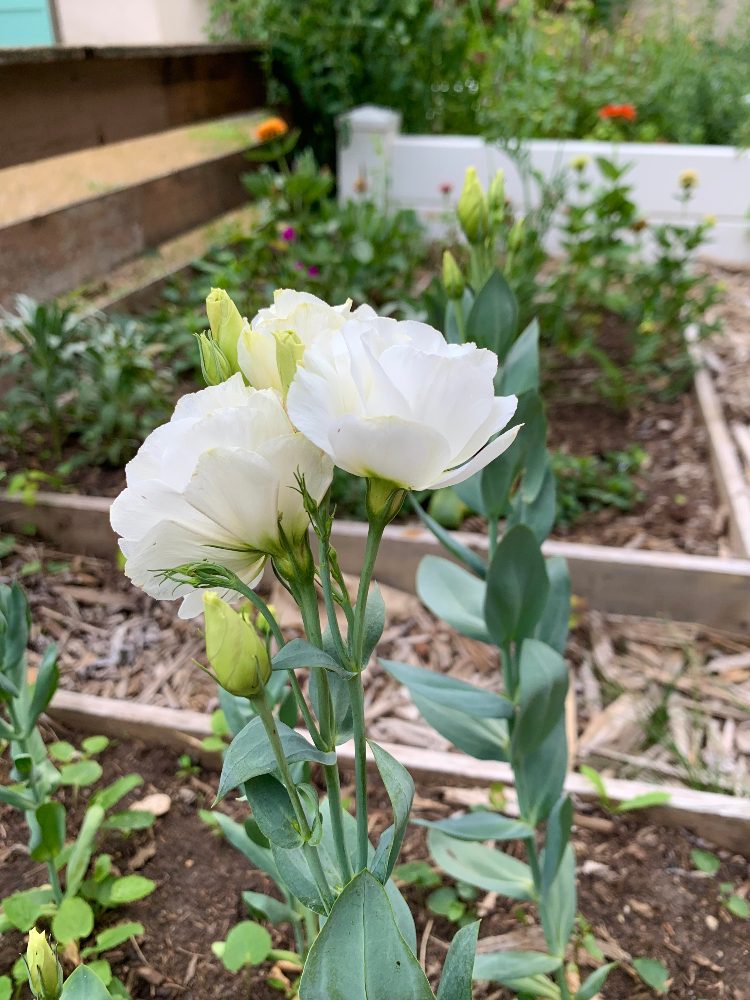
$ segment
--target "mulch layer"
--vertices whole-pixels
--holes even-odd
[[[600,613],[577,606],[567,652],[574,694],[568,706],[572,749],[579,763],[591,763],[606,774],[750,795],[750,639],[705,627]],[[49,641],[58,643],[63,689],[169,707],[208,711],[218,707],[214,683],[194,664],[205,656],[200,622],[178,619],[174,602],[156,602],[134,588],[111,562],[59,553],[32,542],[19,542],[0,563],[0,583],[20,578],[29,595],[34,623],[29,661],[35,665]],[[496,650],[459,634],[431,614],[415,596],[383,586],[387,615],[385,630],[365,676],[367,722],[375,740],[450,751],[450,744],[422,721],[408,694],[378,664],[377,657],[412,663],[498,691],[503,686]],[[288,637],[302,634],[298,610],[278,584],[268,596]]]

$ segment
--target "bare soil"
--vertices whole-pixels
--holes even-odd
[[[131,743],[112,746],[102,757],[106,781],[137,770],[147,783],[133,795],[164,791],[172,800],[171,810],[150,830],[134,834],[127,840],[111,834],[98,846],[111,853],[120,872],[137,871],[156,881],[158,888],[149,898],[107,916],[106,921],[140,920],[147,930],[137,947],[130,942],[108,956],[136,999],[193,997],[197,1000],[271,1000],[281,995],[265,983],[269,965],[238,976],[229,975],[210,951],[211,941],[222,940],[235,922],[246,917],[241,900],[242,890],[273,891],[271,883],[201,822],[197,809],[210,807],[217,776],[206,772],[187,778],[177,777],[175,757],[162,749]],[[718,902],[718,881],[731,881],[743,895],[750,889],[750,869],[745,859],[719,852],[723,863],[718,877],[707,877],[691,869],[690,848],[707,846],[688,833],[578,811],[573,836],[579,864],[579,910],[606,956],[621,963],[602,993],[603,1000],[633,1000],[654,995],[639,982],[631,963],[632,957],[656,957],[668,967],[672,980],[669,996],[679,999],[718,998],[745,1000],[750,997],[750,942],[746,922],[731,916]],[[486,949],[540,947],[540,930],[532,907],[481,893],[475,908],[482,917],[481,938]],[[29,862],[20,846],[27,840],[22,816],[7,807],[0,808],[0,896],[43,882],[43,867]],[[425,890],[405,889],[415,917],[420,955],[435,986],[455,926],[425,909]],[[415,815],[434,818],[454,814],[465,790],[446,787],[421,787]],[[0,973],[8,970],[25,944],[20,934],[10,934],[0,939]],[[375,787],[371,798],[374,837],[391,822],[382,789]],[[427,858],[423,830],[413,826],[407,835],[401,860]],[[510,994],[491,985],[475,986],[475,1000],[505,1000]],[[76,802],[68,795],[72,831],[80,819],[86,793]],[[294,948],[283,928],[272,931],[275,947]],[[241,818],[243,805],[231,802],[226,808]],[[576,956],[587,974],[585,952],[578,948]],[[59,728],[54,735],[70,738],[70,734]],[[509,848],[521,857],[519,844]]]

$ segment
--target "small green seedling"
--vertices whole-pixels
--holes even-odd
[[[726,881],[719,884],[719,900],[722,906],[735,917],[742,919],[750,919],[750,904],[747,899],[735,892],[735,885],[731,882]],[[720,859],[712,853],[701,849],[692,849],[691,854],[691,860],[696,869],[710,876],[718,875],[721,865]]]
[[[191,777],[200,775],[201,771],[201,766],[191,758],[189,754],[182,754],[178,759],[177,777],[187,779]]]
[[[596,791],[600,806],[606,811],[613,815],[620,815],[630,812],[666,804],[672,798],[668,792],[655,791],[647,793],[616,803],[609,797],[603,778],[594,768],[581,764],[580,771],[591,783]]]
[[[669,971],[663,963],[654,959],[642,957],[633,959],[633,966],[643,982],[659,995],[666,995],[671,985]]]

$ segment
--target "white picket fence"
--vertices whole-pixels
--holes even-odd
[[[435,233],[440,232],[461,188],[466,167],[474,166],[485,185],[500,167],[505,170],[507,194],[518,207],[534,200],[533,184],[524,186],[516,163],[501,148],[475,136],[401,135],[399,113],[367,104],[342,115],[339,121],[338,166],[339,196],[342,200],[373,197],[381,204],[414,209]],[[551,177],[581,153],[593,159],[599,155],[633,165],[627,177],[634,187],[634,199],[647,221],[689,220],[694,222],[711,215],[716,221],[705,256],[730,263],[750,263],[750,153],[730,147],[667,144],[613,143],[591,141],[532,140],[526,147],[532,167]],[[687,208],[676,201],[679,174],[686,169],[696,170],[700,179]]]

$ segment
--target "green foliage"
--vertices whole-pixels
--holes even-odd
[[[585,514],[598,511],[608,507],[614,507],[624,512],[630,511],[641,502],[643,496],[634,479],[640,471],[647,456],[641,446],[633,445],[624,451],[606,452],[600,456],[577,456],[558,451],[552,454],[552,465],[556,480],[557,513],[555,522],[559,526],[571,526]]]
[[[132,457],[144,436],[168,417],[177,383],[168,349],[150,337],[141,325],[131,320],[107,319],[96,313],[85,314],[51,303],[42,305],[23,295],[16,297],[15,313],[3,313],[2,328],[10,336],[11,346],[0,347],[0,377],[12,383],[4,395],[0,415],[0,459],[22,460],[27,455],[57,470],[57,477],[66,477],[77,464],[103,464],[120,465]],[[24,476],[32,484],[30,477],[48,474],[29,469]],[[73,448],[74,458],[63,462],[63,453]]]
[[[662,791],[655,791],[636,796],[616,804],[609,796],[604,781],[599,773],[593,768],[587,765],[580,765],[580,771],[592,784],[596,792],[601,808],[614,815],[655,807],[666,804],[671,798],[670,793]]]
[[[714,4],[697,5],[698,15],[676,10],[673,4],[656,5],[644,25],[641,14],[602,24],[592,23],[593,4],[565,4],[565,10],[546,11],[531,0],[521,0],[501,14],[488,32],[478,75],[479,100],[477,122],[480,131],[492,138],[585,138],[621,141],[746,144],[750,127],[750,111],[743,99],[750,89],[750,25],[747,5],[743,5],[731,32],[718,33]],[[602,107],[629,104],[635,107],[635,120],[600,115]]]
[[[311,142],[326,162],[333,163],[334,124],[336,116],[358,104],[369,102],[402,109],[406,129],[443,131],[455,118],[465,119],[467,102],[472,100],[471,81],[464,82],[464,62],[472,24],[460,6],[452,4],[437,7],[429,0],[388,1],[360,0],[345,4],[336,2],[319,9],[297,0],[212,0],[213,27],[223,36],[261,42],[271,85],[270,96],[273,101],[291,101],[306,142]]]
[[[67,741],[55,741],[46,748],[36,723],[54,694],[58,678],[55,647],[46,649],[32,683],[25,658],[30,626],[28,603],[20,585],[0,586],[0,738],[8,750],[11,762],[10,785],[0,786],[0,801],[24,812],[29,830],[29,858],[45,864],[49,886],[15,893],[2,900],[0,927],[26,932],[40,920],[49,920],[55,941],[61,946],[76,945],[90,937],[103,910],[142,898],[156,888],[152,881],[140,875],[120,876],[112,875],[109,855],[96,855],[96,837],[102,829],[128,830],[152,824],[153,814],[134,812],[106,813],[143,781],[138,775],[123,776],[108,787],[98,789],[90,796],[78,832],[69,830],[69,816],[58,792],[63,786],[77,790],[99,782],[103,768],[94,758],[110,745],[107,736],[84,737],[79,748]],[[98,933],[94,944],[82,949],[82,958],[94,957],[97,981],[114,982],[109,965],[99,954],[144,931],[140,924],[127,924]],[[94,997],[82,991],[83,975],[62,995]]]
[[[634,958],[632,961],[633,966],[643,982],[658,994],[664,995],[668,992],[670,982],[669,971],[663,963],[657,960],[643,957],[645,958]]]

